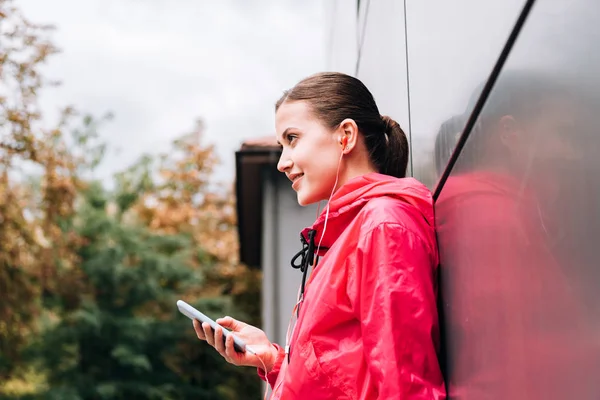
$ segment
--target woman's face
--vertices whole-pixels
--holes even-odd
[[[292,188],[297,192],[298,202],[302,206],[328,199],[334,187],[342,150],[340,142],[341,136],[332,131],[313,115],[307,102],[303,101],[296,101],[282,104],[276,114],[276,136],[278,141],[282,146],[282,153],[277,167],[279,171],[285,173],[292,183]]]

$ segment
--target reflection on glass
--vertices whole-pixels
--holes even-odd
[[[473,110],[465,107],[475,85],[488,76],[524,3],[524,0],[498,0],[492,1],[470,0],[449,1],[445,0],[427,0],[423,1],[393,1],[401,6],[406,5],[406,30],[407,52],[403,56],[407,57],[410,95],[410,128],[413,175],[429,187],[434,188],[438,179],[437,172],[440,168],[436,153],[437,149],[451,152],[451,145],[434,148],[436,134],[444,122],[454,115]],[[397,19],[392,22],[377,18],[377,30],[391,32],[382,37],[374,38],[371,44],[381,49],[375,57],[373,71],[381,79],[388,80],[389,53],[401,48],[404,35],[390,30],[403,27],[401,16],[386,10],[387,15]],[[400,105],[408,96],[406,87],[400,92],[386,84],[386,92],[395,94],[395,101]],[[395,67],[393,80],[401,79],[406,70]],[[370,2],[369,17],[374,6],[380,4],[380,0]],[[404,126],[408,126],[408,120],[396,119]],[[460,126],[457,131],[462,131],[465,126]],[[369,41],[369,32],[365,38]],[[378,101],[379,95],[374,93]]]
[[[442,124],[435,138],[435,155],[434,159],[436,172],[438,179],[442,174],[445,168],[448,163],[453,151],[466,123],[466,115],[458,115],[450,118]]]
[[[536,56],[535,48],[516,49],[495,86],[435,206],[441,259],[442,289],[446,337],[448,391],[452,399],[600,399],[600,266],[596,254],[600,245],[600,134],[596,120],[600,117],[600,65],[595,45],[587,48],[582,43],[597,37],[600,20],[592,26],[578,27],[573,15],[566,14],[574,23],[563,25],[564,32],[554,32],[550,35],[571,35],[581,53],[564,51],[564,57],[555,57],[545,65]],[[439,130],[435,155],[443,165],[456,141],[452,126],[460,117],[455,117]],[[539,32],[525,29],[517,45],[550,45]],[[534,18],[546,18],[544,5],[558,3],[540,1],[530,18],[536,28],[543,27]],[[585,10],[586,17],[590,7],[600,11],[598,3],[575,1],[572,10]],[[526,65],[530,58],[532,67],[516,68]]]

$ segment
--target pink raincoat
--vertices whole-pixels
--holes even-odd
[[[309,279],[297,322],[293,331],[289,359],[281,347],[276,345],[279,355],[273,369],[267,375],[261,369],[258,374],[275,388],[272,399],[297,399],[308,400],[331,399],[445,399],[445,388],[438,361],[439,343],[439,326],[436,306],[438,254],[434,229],[434,219],[431,195],[427,188],[412,178],[399,179],[384,175],[374,173],[352,179],[337,191],[331,201],[327,226],[324,233],[325,211],[312,226],[301,233],[307,241],[310,230],[315,230],[314,243],[322,243],[316,254],[322,257]]]

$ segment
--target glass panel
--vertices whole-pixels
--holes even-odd
[[[325,11],[325,15],[326,53],[326,62],[327,70],[331,71],[342,72],[350,75],[354,75],[356,67],[357,53],[357,5],[354,1],[338,0],[329,0],[324,3]]]
[[[597,46],[600,35],[600,3],[592,0],[538,0],[510,56],[436,204],[437,225],[441,259],[443,308],[446,344],[448,388],[452,399],[600,399],[600,267],[596,257],[600,227],[600,139],[596,121],[600,113],[600,52]],[[476,95],[481,84],[473,87]]]
[[[404,8],[402,2],[393,0],[361,1],[359,28],[362,33],[360,40],[361,45],[357,76],[369,89],[375,98],[381,114],[390,116],[398,122],[409,138],[409,126],[407,88],[406,59],[404,21]],[[407,173],[411,175],[410,164]]]
[[[430,0],[412,1],[406,0],[408,51],[412,148],[414,176],[433,189],[439,175],[436,170],[443,169],[454,146],[456,133],[461,132],[464,126],[462,115],[472,111],[465,108],[474,86],[488,76],[523,5],[524,0],[454,0]],[[398,70],[397,75],[403,74],[405,70]],[[434,147],[437,135],[441,138]]]

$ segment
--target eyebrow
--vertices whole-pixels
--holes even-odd
[[[293,127],[289,127],[285,129],[281,136],[281,137],[285,139],[289,132],[289,131],[293,130],[297,130],[297,128]],[[278,145],[282,145],[279,141],[278,139],[277,141]]]

